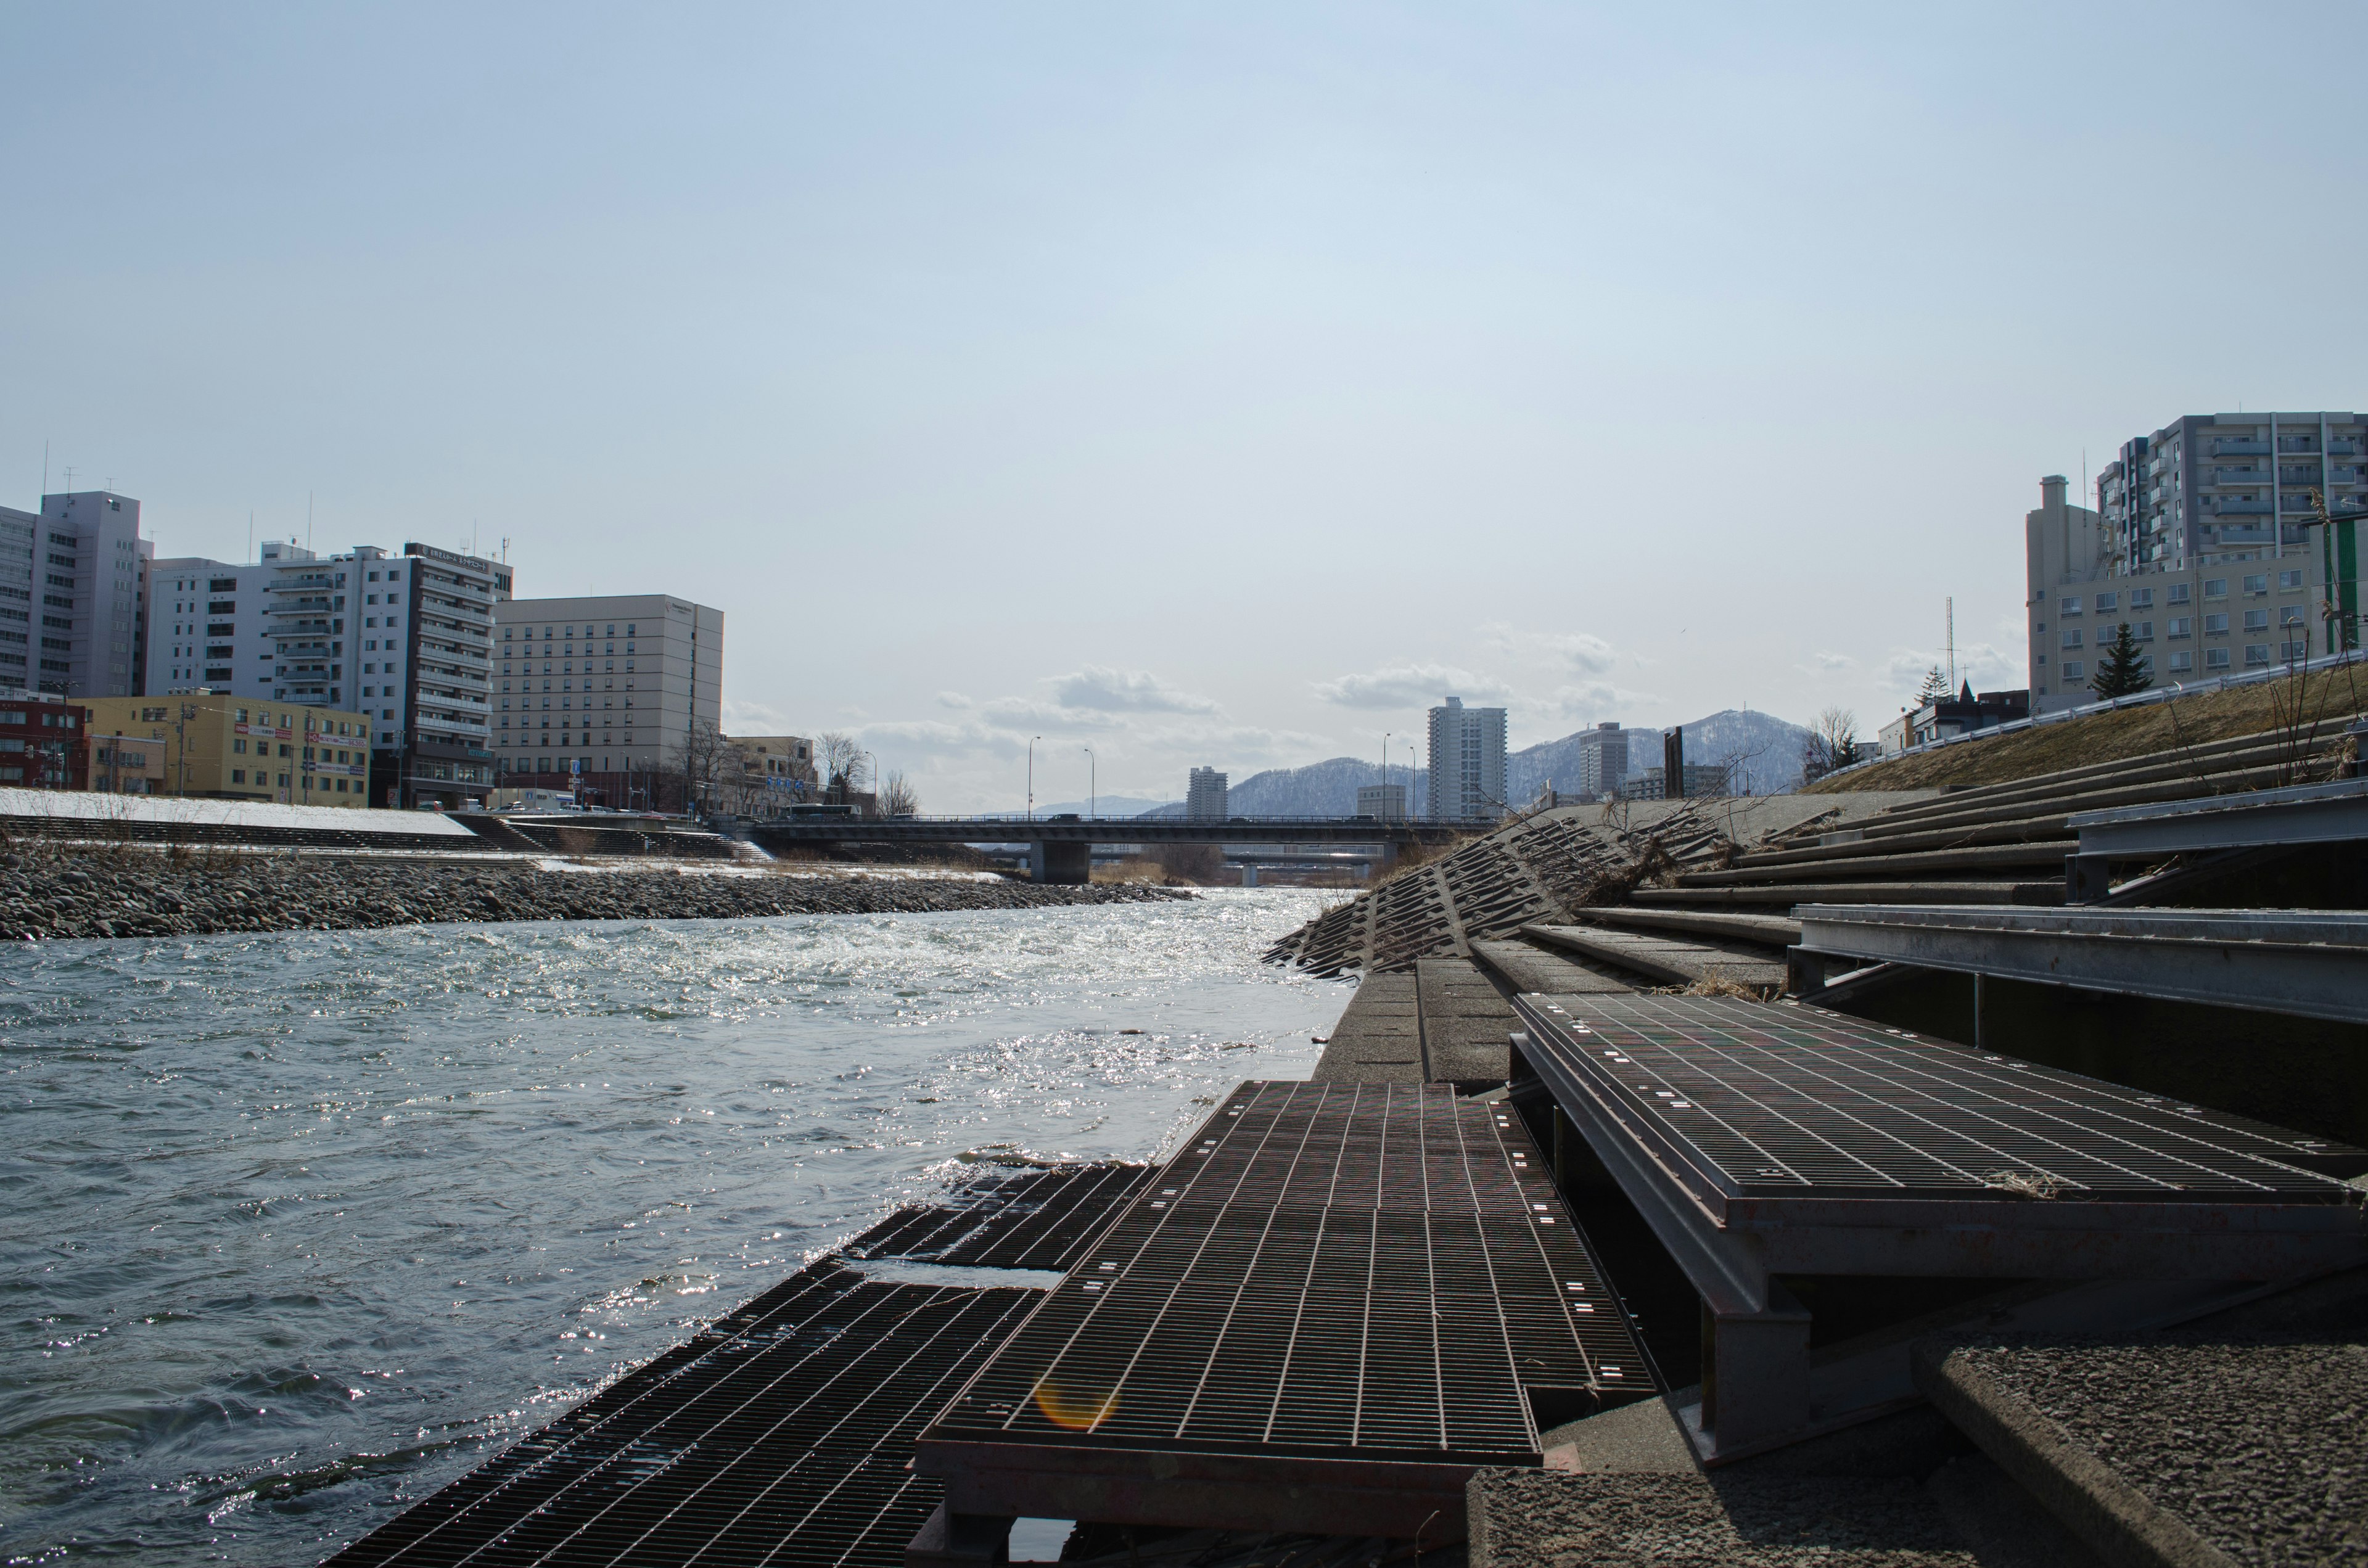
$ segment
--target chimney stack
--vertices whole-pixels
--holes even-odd
[[[2041,481],[2043,495],[2043,510],[2058,510],[2066,506],[2066,479],[2060,474],[2045,476]]]

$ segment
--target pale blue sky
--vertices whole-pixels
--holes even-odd
[[[936,809],[1011,804],[1035,733],[1040,797],[1083,795],[1088,744],[1105,791],[1178,796],[1193,762],[1247,771],[1377,748],[1445,691],[1509,703],[1517,747],[1603,719],[1660,724],[1744,703],[1800,720],[1836,701],[1879,723],[1937,654],[1947,594],[1977,682],[2021,686],[2021,520],[2038,484],[2185,412],[2361,405],[2359,8],[1325,6],[141,7],[93,4],[0,9],[8,242],[0,247],[0,503],[31,506],[43,460],[140,496],[161,553],[245,554],[250,507],[263,534],[301,532],[310,491],[320,545],[508,539],[521,594],[673,590],[727,611],[726,719],[745,729],[855,730]]]

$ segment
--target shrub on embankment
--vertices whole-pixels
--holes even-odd
[[[2368,707],[2368,673],[2350,665],[2044,723],[1873,763],[1804,787],[1803,794],[1963,787],[2000,783],[2247,735],[2286,733],[2301,746],[2326,738]]]
[[[552,871],[510,863],[472,864],[127,849],[75,850],[22,846],[0,858],[0,939],[174,936],[498,921],[741,918],[769,915],[941,912],[1145,902],[1190,895],[1159,887],[1048,886],[997,881],[781,874],[730,875],[651,870]]]

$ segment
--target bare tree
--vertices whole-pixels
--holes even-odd
[[[670,760],[672,770],[683,780],[686,811],[695,812],[718,809],[720,790],[726,781],[736,778],[740,771],[739,755],[714,723],[695,720],[674,746]]]
[[[822,734],[815,744],[815,758],[826,790],[836,790],[841,799],[861,789],[860,763],[864,752],[854,737],[842,733],[829,732]]]
[[[918,815],[919,806],[917,794],[903,771],[887,772],[878,801],[878,810],[882,815],[889,817]]]
[[[1804,785],[1856,761],[1855,714],[1850,710],[1830,706],[1822,710],[1804,743],[1802,755],[1803,780]]]

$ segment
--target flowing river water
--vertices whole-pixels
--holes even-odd
[[[1154,1156],[1244,1077],[1304,1077],[1347,991],[1257,961],[1268,942],[1317,911],[1324,894],[1224,890],[1188,903],[982,913],[652,923],[455,926],[197,938],[22,944],[0,957],[0,1543],[7,1563],[128,1554],[148,1562],[312,1563],[904,1200],[930,1197],[981,1158]]]

